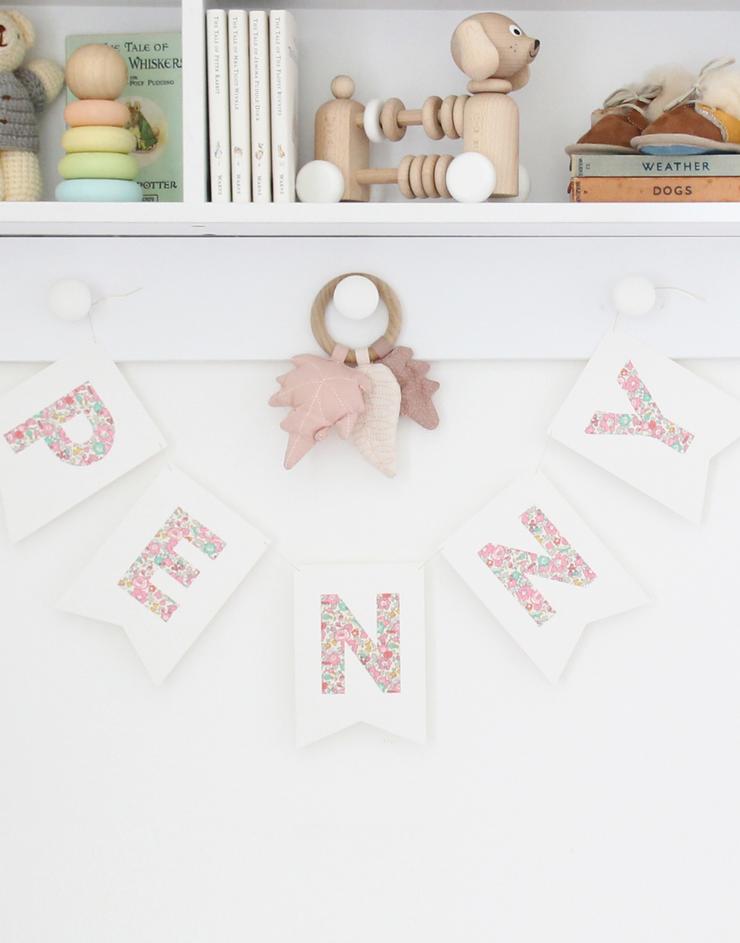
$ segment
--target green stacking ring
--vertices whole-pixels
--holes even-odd
[[[64,133],[62,139],[62,147],[66,153],[97,152],[108,152],[126,154],[130,153],[136,148],[136,139],[133,133],[125,128],[106,126],[85,126],[83,127],[71,128]]]
[[[83,153],[69,154],[62,158],[58,165],[58,172],[65,179],[86,179],[97,178],[127,180],[134,180],[138,173],[138,165],[136,159],[129,154],[85,152]]]

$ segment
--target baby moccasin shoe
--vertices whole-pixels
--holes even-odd
[[[592,126],[576,143],[565,147],[568,155],[592,153],[635,153],[631,143],[632,139],[643,131],[650,124],[646,109],[658,92],[660,88],[649,86],[626,86],[615,91],[605,100],[602,108],[592,113]]]
[[[592,128],[574,144],[565,148],[567,154],[597,153],[635,153],[633,139],[643,133],[646,128],[662,114],[666,104],[687,91],[693,83],[693,77],[687,70],[673,66],[662,66],[649,73],[642,84],[626,86],[615,91],[605,101],[603,107],[592,114]]]
[[[714,153],[740,153],[740,70],[730,68],[735,59],[717,59],[705,65],[690,88],[671,102],[662,115],[655,120],[640,134],[634,137],[631,143],[639,152],[657,155],[684,155]]]

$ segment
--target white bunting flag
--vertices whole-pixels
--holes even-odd
[[[549,430],[551,436],[691,521],[699,522],[702,516],[709,463],[713,457],[740,436],[740,402],[634,338],[619,332],[610,332],[602,342],[558,412]]]
[[[556,489],[542,474],[520,477],[456,532],[443,546],[442,554],[551,682],[559,679],[586,625],[644,604],[648,600],[639,586]]]
[[[337,565],[301,565],[294,579],[295,677],[298,745],[303,746],[361,721],[408,739],[423,743],[426,735],[426,678],[424,574],[419,565]]]
[[[113,361],[96,345],[91,345],[81,353],[51,365],[0,398],[0,489],[10,541],[17,541],[34,532],[165,448],[165,441]]]
[[[268,542],[259,532],[210,493],[179,470],[166,469],[132,509],[58,603],[62,610],[122,626],[154,681],[159,683],[168,675],[264,553]]]

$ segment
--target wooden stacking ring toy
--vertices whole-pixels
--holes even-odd
[[[385,333],[368,348],[370,362],[374,362],[386,354],[393,348],[400,333],[402,323],[401,306],[395,293],[388,284],[376,276],[363,272],[343,273],[330,281],[317,294],[311,309],[311,327],[315,338],[324,351],[331,357],[338,345],[329,332],[326,322],[326,312],[338,284],[349,275],[359,275],[369,280],[375,285],[388,313],[388,325]],[[349,350],[343,361],[354,366],[358,363],[356,350]]]

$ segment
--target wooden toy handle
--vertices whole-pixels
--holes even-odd
[[[324,285],[316,296],[311,309],[311,327],[315,338],[324,351],[331,356],[337,344],[329,332],[326,323],[326,310],[333,297],[334,291],[338,283],[349,275],[361,275],[374,283],[382,300],[387,308],[388,316],[388,324],[385,333],[370,346],[369,355],[372,363],[389,352],[393,347],[400,333],[402,323],[401,306],[396,294],[387,283],[372,274],[361,272],[342,273]],[[344,361],[354,366],[358,362],[355,350],[350,350]]]

